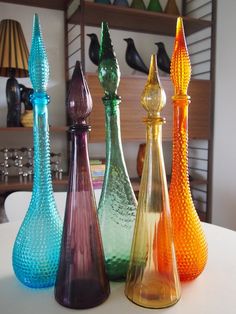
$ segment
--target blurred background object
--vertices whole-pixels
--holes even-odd
[[[0,76],[9,77],[7,81],[6,88],[6,94],[8,107],[7,120],[7,127],[17,127],[21,126],[20,117],[21,119],[21,109],[20,92],[20,88],[18,82],[16,78],[28,77],[28,59],[29,53],[24,35],[20,24],[18,21],[6,19],[1,21],[0,26]]]
[[[126,38],[124,39],[127,43],[127,47],[125,57],[126,61],[129,66],[135,70],[139,71],[143,73],[148,74],[149,70],[148,69],[144,63],[142,59],[135,46],[134,42],[132,38]]]
[[[158,68],[167,73],[170,74],[170,59],[167,53],[163,42],[158,42],[154,44],[157,45],[158,49],[157,54],[157,62]]]
[[[99,52],[100,46],[98,38],[96,34],[95,33],[87,34],[87,36],[91,38],[90,39],[89,52],[88,50],[90,60],[97,66],[98,66],[99,62]]]

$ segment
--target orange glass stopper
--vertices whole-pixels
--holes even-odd
[[[173,149],[172,172],[170,188],[169,192],[171,213],[174,234],[174,238],[179,275],[181,281],[191,280],[197,277],[203,270],[206,264],[208,255],[207,244],[200,220],[194,206],[191,194],[188,173],[188,106],[191,98],[187,95],[187,91],[191,75],[191,66],[185,38],[182,18],[179,17],[177,21],[176,36],[174,50],[171,62],[171,77],[174,87],[175,95],[173,96],[174,112],[173,139]]]

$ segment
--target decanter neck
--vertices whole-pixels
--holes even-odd
[[[113,158],[114,156],[117,160],[117,156],[123,156],[123,152],[121,139],[120,122],[120,114],[119,105],[118,105],[120,101],[117,101],[117,99],[108,102],[111,104],[107,104],[108,101],[104,101],[105,106],[106,124],[106,150],[107,160]],[[113,155],[115,154],[116,156]]]
[[[177,177],[181,180],[188,182],[188,110],[189,100],[186,96],[184,99],[174,99],[173,104],[174,102],[174,114],[173,137],[173,148],[172,169],[173,169],[172,173],[172,177]]]
[[[88,154],[87,133],[91,128],[87,125],[78,125],[76,126],[72,126],[70,129],[72,145],[71,158],[70,164],[69,179],[69,184],[68,191],[80,191],[87,190],[92,188],[92,184],[90,176],[89,158]]]
[[[158,118],[147,118],[144,120],[146,123],[146,133],[147,145],[149,142],[153,142],[159,145],[162,145],[162,124],[165,123],[165,119],[160,117],[156,117]]]
[[[165,120],[160,118],[145,119],[147,130],[146,135],[147,139],[146,144],[146,150],[141,181],[140,190],[139,194],[142,200],[140,204],[143,208],[145,208],[144,212],[156,212],[163,213],[163,202],[165,202],[165,206],[168,206],[167,201],[167,186],[165,168],[163,155],[162,142],[162,125]]]
[[[41,103],[34,102],[34,124],[33,128],[34,150],[34,175],[33,192],[41,191],[45,191],[45,195],[49,195],[49,192],[53,192],[52,185],[51,175],[50,160],[50,147],[48,125],[48,117],[47,102]]]

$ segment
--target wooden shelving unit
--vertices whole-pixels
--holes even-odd
[[[0,2],[3,2],[17,4],[22,5],[39,7],[43,8],[59,10],[65,10],[69,1],[67,0],[1,0]]]
[[[32,181],[28,179],[24,180],[23,178],[20,180],[19,176],[8,176],[6,180],[7,181],[1,181],[0,184],[0,192],[13,191],[23,190],[22,191],[28,190],[32,190],[33,181],[32,183]],[[67,175],[63,175],[61,179],[55,178],[53,178],[53,184],[54,190],[56,190],[58,186],[66,188],[68,180],[68,179]]]
[[[1,0],[3,2],[35,6],[61,10],[65,11],[65,41],[68,37],[68,33],[67,25],[80,25],[80,40],[81,62],[85,65],[85,26],[91,26],[100,27],[102,21],[108,21],[110,29],[114,29],[169,36],[175,36],[176,16],[110,5],[105,5],[83,0],[78,1],[70,0]],[[209,143],[208,160],[208,171],[207,180],[191,182],[191,186],[207,184],[207,201],[208,211],[206,217],[207,222],[211,220],[211,168],[213,126],[214,76],[215,34],[216,0],[207,1],[203,0],[200,5],[195,1],[191,1],[183,0],[183,9],[185,33],[188,36],[205,29],[210,28],[210,39],[211,43],[210,62],[210,79],[204,80],[192,79],[189,90],[189,95],[191,95],[191,104],[189,108],[189,139],[201,139],[205,140]],[[136,141],[144,140],[145,128],[141,122],[145,114],[139,103],[142,90],[146,81],[146,77],[134,76],[136,77],[122,77],[120,85],[119,94],[122,98],[122,103],[120,107],[121,113],[121,119],[122,137],[123,141]],[[94,108],[89,120],[93,127],[90,136],[90,142],[104,142],[105,135],[104,130],[104,107],[101,102],[101,98],[103,94],[96,74],[87,73],[87,78],[93,99],[94,104]],[[172,85],[169,79],[162,78],[162,83],[167,95],[168,102],[163,114],[166,118],[166,124],[163,129],[163,139],[168,141],[172,139],[172,110],[171,97],[173,94]],[[201,12],[202,7],[211,5],[211,19],[207,20],[199,18],[195,18],[198,8]],[[1,128],[0,132],[24,132],[31,131],[31,128]],[[66,77],[68,80],[68,72],[69,44],[65,42]],[[57,127],[52,126],[50,131],[57,132],[66,132],[67,127]],[[192,17],[188,16],[188,6],[196,6],[189,11]]]
[[[32,127],[0,127],[0,132],[33,132]],[[68,128],[67,126],[51,126],[49,127],[50,131],[55,132],[66,132]]]
[[[175,36],[176,16],[160,13],[141,10],[110,5],[100,4],[82,0],[76,11],[68,18],[68,23],[75,24],[84,24],[91,26],[100,27],[102,21],[106,21],[109,23],[109,27],[114,29],[125,30],[147,33],[159,34],[169,36]],[[211,26],[211,22],[192,18],[184,17],[185,33],[189,35],[205,28]]]
[[[145,125],[142,121],[146,114],[140,103],[140,96],[146,81],[146,77],[140,76],[131,76],[122,78],[118,92],[122,100],[120,107],[121,117],[121,123],[122,141],[145,141]],[[210,116],[210,107],[209,107],[211,92],[211,81],[196,80],[192,80],[189,87],[189,93],[191,96],[191,105],[189,108],[189,137],[192,139],[210,139],[210,126],[209,122]],[[96,74],[87,72],[86,77],[93,99],[93,110],[89,118],[89,123],[93,126],[89,136],[90,142],[104,142],[105,134],[104,106],[102,102],[103,91],[101,87]],[[167,96],[167,103],[163,111],[163,115],[166,119],[166,123],[163,128],[163,140],[169,141],[172,140],[173,112],[173,106],[171,98],[173,94],[172,82],[167,78],[162,78],[162,84]]]

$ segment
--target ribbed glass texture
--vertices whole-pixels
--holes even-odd
[[[100,304],[106,300],[110,292],[109,282],[105,269],[105,264],[101,237],[97,214],[97,210],[94,195],[90,170],[87,142],[87,134],[89,127],[85,122],[84,118],[89,115],[92,109],[92,101],[90,93],[79,63],[77,61],[70,85],[68,100],[68,113],[75,124],[70,129],[72,143],[72,147],[70,163],[69,180],[64,221],[60,260],[55,287],[55,298],[61,305],[75,309],[90,308]]]
[[[163,308],[174,304],[180,299],[180,286],[175,254],[168,194],[162,146],[162,126],[164,119],[160,117],[160,110],[165,106],[165,95],[164,91],[161,87],[157,73],[157,69],[155,55],[152,55],[148,81],[142,95],[142,103],[144,107],[148,112],[148,116],[145,120],[147,125],[147,140],[145,156],[140,188],[136,220],[130,262],[126,281],[125,292],[126,296],[133,302],[141,306],[149,308]]]
[[[52,286],[55,281],[59,258],[62,227],[61,219],[57,210],[53,194],[50,165],[50,150],[48,126],[48,116],[47,105],[49,100],[47,94],[43,92],[34,92],[32,99],[34,114],[33,138],[34,142],[34,177],[32,197],[28,210],[17,235],[14,245],[12,258],[13,268],[18,279],[24,284],[33,288],[40,288]],[[30,78],[33,70],[36,83],[39,82],[41,78],[45,81],[43,66],[41,72],[40,67],[34,68],[32,56],[31,58],[32,62],[30,69]],[[34,44],[35,42],[33,37],[31,52],[31,56],[35,54],[37,60],[37,55]],[[39,23],[36,17],[35,24]],[[34,29],[39,27],[34,25]]]
[[[171,63],[171,76],[175,90],[175,94],[173,98],[174,111],[173,138],[173,148],[172,171],[171,181],[169,193],[175,245],[178,268],[181,281],[191,280],[197,277],[203,270],[206,264],[208,254],[207,243],[200,220],[194,206],[191,194],[188,173],[188,115],[189,97],[187,94],[187,90],[190,79],[191,67],[186,44],[185,39],[182,19],[178,17],[177,25],[175,45]]]
[[[124,280],[126,276],[130,253],[136,210],[136,200],[127,171],[122,148],[120,126],[120,115],[119,110],[120,98],[117,94],[117,89],[119,85],[120,77],[120,73],[119,66],[113,48],[107,23],[103,22],[101,33],[101,44],[99,54],[99,66],[98,70],[100,82],[104,90],[105,94],[103,98],[103,102],[105,106],[106,122],[106,168],[103,186],[98,209],[98,213],[104,248],[106,267],[110,280]]]
[[[75,308],[89,308],[98,305],[106,300],[110,291],[108,279],[105,272],[105,267],[101,237],[98,223],[96,207],[91,179],[87,149],[87,131],[72,130],[72,157],[71,161],[69,185],[66,204],[66,209],[62,243],[61,255],[57,278],[55,288],[55,297],[58,302],[66,307]]]

